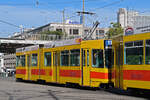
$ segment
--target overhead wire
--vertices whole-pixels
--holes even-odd
[[[3,20],[0,20],[0,22],[13,26],[17,28],[21,28],[21,27],[11,23]]]

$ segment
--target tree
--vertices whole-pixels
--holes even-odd
[[[111,38],[115,36],[122,35],[123,35],[124,30],[123,29],[119,23],[111,23],[111,25],[109,31],[106,33],[107,37],[107,38]]]

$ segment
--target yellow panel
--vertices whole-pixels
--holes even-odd
[[[149,35],[150,37],[150,33],[140,33],[142,34],[137,34],[126,36],[125,35],[123,39],[124,41],[125,42],[134,41],[139,40],[150,39]]]
[[[81,47],[84,48],[91,48],[100,49],[104,49],[104,40],[102,39],[100,40],[90,40],[82,41],[81,43]]]
[[[124,86],[123,84],[124,87],[122,88],[126,90],[128,88],[126,87],[131,88],[137,88],[146,89],[150,89],[150,82],[148,81],[138,81],[128,80],[124,80],[123,82]]]

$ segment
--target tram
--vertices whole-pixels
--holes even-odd
[[[39,81],[43,81],[52,83],[65,84],[76,84],[81,86],[96,87],[108,87],[108,86],[113,84],[112,78],[111,80],[112,64],[113,55],[112,52],[112,41],[110,40],[100,39],[102,40],[85,40],[81,41],[77,40],[69,40],[58,42],[49,43],[42,46],[37,45],[28,47],[20,48],[16,50],[16,79],[19,80]]]
[[[135,34],[118,37],[112,40],[112,48],[114,52],[114,63],[112,69],[112,80],[116,88],[120,88],[124,90],[131,90],[135,92],[144,92],[150,89],[150,51],[150,33],[143,33],[139,34]]]
[[[126,36],[123,37],[123,59],[122,76],[123,80],[122,81],[122,85],[123,89],[128,89],[132,88],[137,89],[150,89],[150,56],[150,37],[150,33],[143,33],[141,34],[137,34]]]
[[[69,40],[51,43],[40,46],[38,45],[22,48],[16,49],[16,79],[18,80],[41,81],[53,83],[64,84],[74,84],[82,86],[95,87],[109,87],[110,85],[125,90],[131,89],[136,90],[150,90],[150,77],[149,79],[150,73],[150,36],[149,38],[150,33],[143,33],[141,34],[136,34],[118,37],[111,40],[102,39],[98,40],[81,40],[83,41],[75,40]]]

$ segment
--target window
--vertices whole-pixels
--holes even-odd
[[[136,65],[143,64],[143,41],[132,41],[134,42],[129,42],[125,43],[125,50],[124,53],[125,51],[124,55],[125,53],[124,57],[124,61],[125,59],[124,63],[128,65]]]
[[[80,50],[78,49],[76,50],[71,50],[70,53],[70,66],[80,66]]]
[[[106,33],[103,31],[105,30],[99,30],[99,35],[102,34]]]
[[[107,68],[111,68],[113,64],[114,60],[114,58],[113,54],[112,49],[106,49],[105,52],[105,64]]]
[[[96,35],[98,35],[99,34],[97,29],[96,31]]]
[[[150,64],[150,40],[146,40],[146,44],[145,48],[146,46],[146,50],[145,53],[146,51],[145,58],[145,64]]]
[[[51,52],[45,52],[44,55],[44,65],[47,66],[51,66]]]
[[[21,58],[21,66],[24,67],[25,65],[25,55],[22,55]]]
[[[20,66],[23,67],[25,66],[25,55],[21,55],[23,56],[17,56],[16,59],[16,67]]]
[[[86,35],[89,31],[90,30],[84,30],[84,32]]]
[[[103,55],[103,50],[97,49],[93,49],[92,52],[92,67],[100,68],[104,68],[104,64]]]
[[[69,30],[70,35],[72,35],[72,29]]]
[[[56,29],[56,31],[62,32],[62,29]]]
[[[87,50],[87,66],[89,66],[89,50]]]
[[[69,66],[69,50],[64,50],[66,51],[61,51],[61,66]]]
[[[38,62],[37,64],[37,54],[32,54],[32,63],[31,61],[32,66],[37,66]]]
[[[21,66],[21,61],[20,56],[17,56],[16,59],[16,67]]]
[[[85,66],[85,59],[86,61],[85,56],[86,58],[85,54],[85,50],[83,50],[83,66]]]
[[[73,35],[78,35],[79,34],[79,30],[77,29],[73,29]]]

